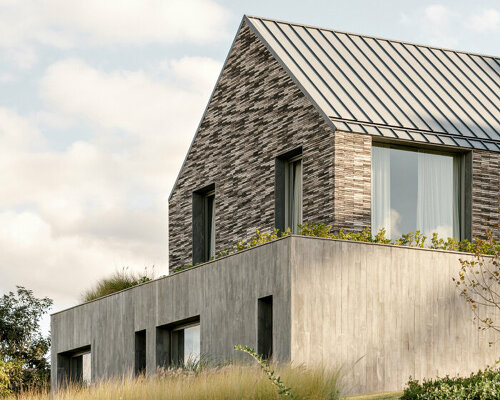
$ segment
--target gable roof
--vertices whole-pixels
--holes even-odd
[[[333,124],[336,129],[385,137],[429,143],[490,150],[500,152],[500,58],[450,50],[324,29],[245,15],[244,19],[316,106]]]

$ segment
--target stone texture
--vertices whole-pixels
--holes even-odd
[[[358,231],[371,225],[371,136],[336,131],[334,137],[334,230],[342,229]]]
[[[331,224],[335,229],[359,230],[371,224],[371,136],[333,130],[247,25],[243,25],[236,39],[226,65],[169,201],[169,268],[192,263],[192,192],[214,182],[216,189],[216,251],[220,252],[240,240],[248,238],[257,229],[269,231],[274,227],[274,210],[275,158],[302,145],[303,152],[303,221]],[[484,237],[484,228],[498,221],[499,211],[500,154],[474,150],[473,155],[473,200],[472,204],[473,236]]]
[[[216,200],[216,248],[217,252],[254,233],[256,229],[271,230],[274,226],[274,203],[275,157],[298,147],[303,146],[303,221],[314,221],[332,224],[334,212],[334,132],[258,38],[244,25],[235,41],[233,48],[180,176],[169,201],[169,248],[171,269],[180,264],[190,264],[192,259],[191,243],[192,239],[191,214],[192,191],[215,182]]]
[[[473,153],[472,194],[472,230],[473,236],[484,238],[486,228],[492,228],[494,224],[499,223],[500,213],[500,153],[476,150]],[[500,239],[500,234],[498,229],[495,231],[497,239]]]

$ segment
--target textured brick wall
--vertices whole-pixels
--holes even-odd
[[[342,228],[357,230],[370,225],[371,191],[371,136],[333,131],[251,30],[245,25],[239,34],[187,160],[169,202],[169,237],[170,267],[191,263],[192,235],[191,216],[193,191],[212,183],[216,184],[216,248],[217,252],[254,233],[256,229],[271,230],[274,226],[275,157],[298,147],[303,146],[303,221],[315,221],[333,225],[335,229]],[[485,227],[498,219],[498,207],[500,154],[475,150],[473,158],[473,235],[483,236]]]
[[[371,136],[348,133],[336,131],[334,138],[334,229],[336,230],[343,227],[348,230],[354,230],[358,231],[371,224]]]
[[[338,156],[350,164],[347,169],[338,161],[335,166],[343,178],[356,183],[355,192],[347,195],[334,190],[334,133],[258,38],[245,25],[235,42],[234,47],[169,203],[169,239],[170,267],[191,263],[192,255],[191,251],[192,231],[191,223],[192,191],[211,183],[216,184],[216,250],[220,251],[260,229],[271,230],[274,226],[274,189],[276,156],[299,146],[303,146],[303,220],[334,224],[334,207],[342,208],[342,223],[337,225],[358,227],[369,224],[369,194],[366,190],[366,172],[359,183],[353,172],[362,170],[370,156],[369,136],[342,134]],[[359,152],[365,153],[359,162],[353,159]],[[349,199],[348,207],[342,204],[342,198]],[[362,216],[362,223],[349,220]],[[368,195],[368,202],[362,203],[364,195]],[[349,184],[345,183],[342,190],[348,190]],[[363,211],[353,211],[359,205]]]
[[[491,152],[477,150],[473,152],[472,197],[472,232],[473,236],[484,237],[485,228],[490,227],[494,224],[499,222],[500,212],[500,203],[499,199],[500,193],[500,154]],[[496,234],[497,239],[500,239],[497,229]]]

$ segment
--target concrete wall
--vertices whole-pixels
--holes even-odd
[[[245,356],[232,350],[235,343],[257,347],[257,299],[273,294],[273,347],[277,360],[290,360],[295,364],[322,364],[343,368],[345,393],[361,393],[401,389],[411,376],[419,379],[445,375],[465,374],[493,363],[499,354],[500,342],[493,347],[487,345],[496,338],[492,333],[479,332],[472,322],[472,313],[465,301],[459,297],[451,278],[457,275],[461,254],[449,252],[292,236],[270,243],[58,313],[52,316],[52,363],[54,373],[58,369],[57,354],[91,345],[93,380],[130,373],[134,366],[134,332],[146,329],[147,341],[147,373],[153,373],[156,368],[155,327],[201,315],[201,352],[213,357],[227,359]],[[52,383],[57,389],[56,374],[52,375]]]
[[[52,387],[57,391],[58,354],[90,345],[92,354],[92,380],[132,373],[134,366],[134,335],[136,331],[146,329],[147,363],[147,374],[156,371],[155,346],[156,327],[200,315],[201,353],[224,359],[243,356],[232,349],[237,344],[257,347],[257,299],[273,294],[273,347],[275,356],[282,360],[288,360],[290,355],[290,334],[289,240],[280,240],[199,267],[164,278],[52,315],[51,324],[52,346]]]
[[[459,295],[451,278],[457,275],[460,265],[458,260],[463,254],[430,250],[317,239],[292,237],[292,292],[291,317],[292,323],[291,356],[293,361],[299,364],[321,363],[343,367],[345,388],[348,393],[360,393],[402,389],[410,376],[417,378],[464,374],[492,364],[498,358],[500,343],[493,347],[487,345],[494,338],[493,333],[480,332],[472,322],[472,311]]]

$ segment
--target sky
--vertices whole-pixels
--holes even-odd
[[[135,0],[0,0],[0,295],[21,285],[33,290],[38,297],[47,296],[55,300],[53,312],[78,304],[83,291],[101,278],[125,267],[138,272],[154,267],[156,275],[168,274],[168,196],[210,96],[243,15],[247,14],[347,31],[492,55],[500,55],[500,0],[408,1],[345,1]]]

